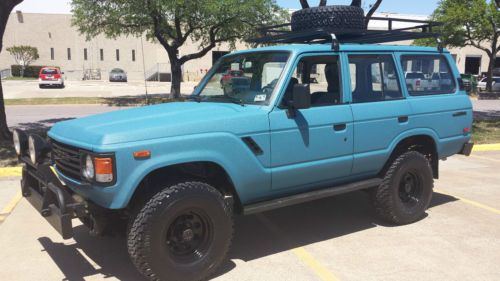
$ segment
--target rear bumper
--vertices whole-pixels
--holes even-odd
[[[50,85],[61,85],[65,82],[61,79],[57,80],[39,80],[39,85],[49,86]]]
[[[72,191],[61,183],[48,164],[39,165],[36,167],[23,161],[27,164],[23,169],[21,182],[22,194],[27,200],[61,235],[65,239],[73,238],[73,232],[72,219],[80,217],[84,217],[87,213],[87,204],[83,201],[77,202]]]
[[[474,145],[474,143],[470,142],[466,143],[465,143],[462,148],[460,152],[458,153],[466,156],[470,156],[471,153]]]

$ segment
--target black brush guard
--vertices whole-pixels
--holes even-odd
[[[23,195],[32,206],[60,233],[64,239],[69,239],[73,237],[72,219],[85,216],[87,211],[87,207],[85,202],[77,202],[73,197],[73,192],[67,187],[63,185],[54,173],[48,164],[33,165],[27,157],[24,157],[20,160],[26,164],[22,172],[21,186]]]

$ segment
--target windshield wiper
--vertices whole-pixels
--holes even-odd
[[[212,99],[219,99],[228,100],[233,103],[238,104],[242,106],[245,106],[245,104],[242,99],[237,98],[226,95],[220,95],[216,96],[210,96],[207,98]]]
[[[200,103],[202,101],[202,97],[201,97],[197,95],[192,95],[186,98],[189,100],[193,100],[198,103]]]

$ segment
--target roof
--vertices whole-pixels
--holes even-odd
[[[426,47],[414,46],[396,45],[374,44],[340,44],[340,51],[375,52],[380,52],[384,51],[391,52],[430,52],[434,53],[438,52],[437,47]],[[290,44],[288,45],[281,45],[269,47],[265,47],[245,50],[241,51],[237,51],[231,54],[239,54],[258,51],[285,51],[294,53],[317,52],[325,52],[332,51],[332,47],[331,44]],[[442,52],[448,52],[445,48]]]

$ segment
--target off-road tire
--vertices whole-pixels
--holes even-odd
[[[199,182],[183,182],[166,188],[152,197],[137,213],[131,220],[127,234],[129,255],[137,268],[142,274],[151,280],[173,280],[177,281],[188,280],[203,280],[211,275],[224,260],[230,247],[233,233],[232,206],[225,201],[223,195],[213,187],[207,184]],[[179,218],[183,217],[186,211],[193,209],[204,213],[209,220],[206,225],[212,225],[212,230],[208,244],[205,249],[199,251],[199,259],[194,255],[196,260],[192,262],[183,261],[179,262],[168,240],[168,236],[172,228],[177,226],[176,222]]]
[[[292,31],[298,31],[311,30],[323,28],[348,29],[348,30],[359,31],[366,30],[365,23],[364,11],[362,8],[358,7],[342,5],[333,5],[327,6],[313,7],[299,10],[293,13],[291,19],[291,27]]]
[[[378,215],[383,219],[389,222],[399,225],[408,224],[420,220],[424,215],[431,201],[433,192],[433,178],[432,169],[428,160],[425,156],[418,152],[414,151],[409,151],[396,158],[388,169],[380,186],[372,191],[372,198],[373,204]],[[414,207],[409,207],[409,203],[405,203],[407,194],[405,192],[406,185],[401,185],[406,183],[405,179],[409,174],[413,175],[420,186],[420,192],[416,192],[413,197],[419,200],[417,201],[413,200]]]

